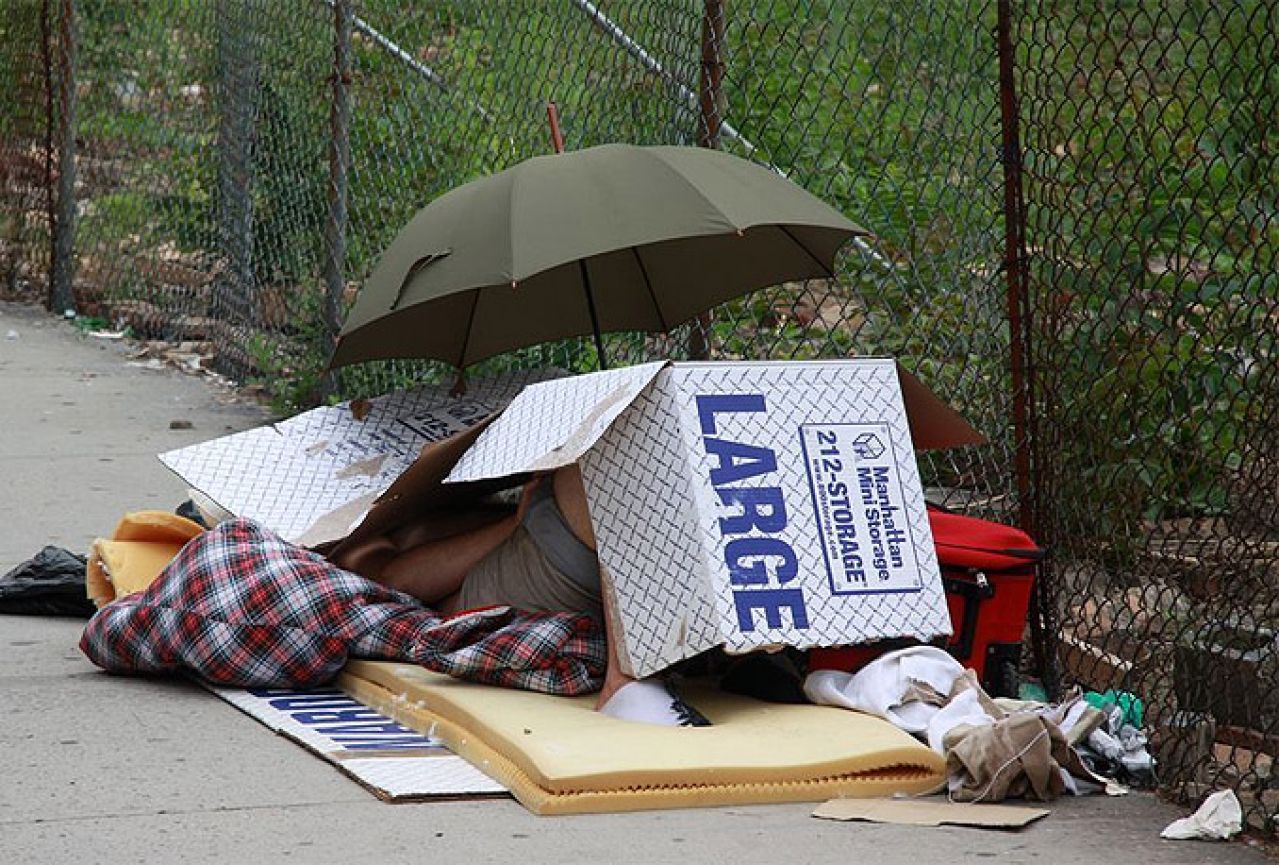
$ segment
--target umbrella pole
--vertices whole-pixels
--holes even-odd
[[[578,263],[592,324],[592,329],[598,355],[598,363],[599,369],[604,370],[609,368],[601,333],[595,301],[585,260],[579,258]]]

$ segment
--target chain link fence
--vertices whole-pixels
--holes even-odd
[[[1279,4],[1269,0],[1225,4],[1026,2],[1017,10],[1029,271],[1034,286],[1037,486],[1040,530],[1055,551],[1047,581],[1059,624],[1059,657],[1065,678],[1102,690],[1112,687],[1141,695],[1163,786],[1187,801],[1223,785],[1237,790],[1251,824],[1273,832],[1279,797],[1271,770],[1279,738],[1278,644],[1279,584],[1279,203]]]
[[[610,357],[812,358],[877,353],[897,356],[990,436],[991,445],[929,459],[922,467],[931,498],[975,515],[1026,525],[1055,552],[1035,604],[1036,668],[1051,684],[1126,689],[1144,698],[1165,788],[1189,800],[1208,786],[1230,783],[1246,798],[1252,823],[1272,829],[1276,694],[1260,686],[1273,671],[1279,477],[1276,244],[1276,2],[1247,0],[1223,6],[1176,0],[1143,5],[997,0],[595,0],[438,0],[407,5],[383,0],[0,0],[0,82],[8,95],[0,105],[0,290],[78,311],[81,320],[129,330],[166,355],[256,384],[284,410],[327,397],[371,394],[454,373],[427,362],[387,362],[321,375],[339,322],[380,253],[417,209],[450,188],[552,149],[545,106],[555,102],[569,150],[611,141],[713,146],[776,168],[872,231],[845,254],[835,278],[760,290],[664,335],[605,335]],[[596,363],[590,340],[566,340],[486,361],[484,368],[554,365],[581,372]]]
[[[58,142],[53,138],[55,127],[48,120],[61,112],[61,68],[57,26],[51,18],[50,11],[40,0],[15,0],[0,19],[0,87],[7,97],[0,101],[0,298],[33,299],[45,297],[50,266],[51,219],[57,217],[50,207],[56,199],[56,158]]]

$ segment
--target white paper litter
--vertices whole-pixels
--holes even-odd
[[[1242,808],[1239,800],[1232,790],[1227,789],[1211,794],[1193,815],[1177,820],[1167,826],[1161,833],[1161,838],[1177,840],[1199,839],[1216,840],[1227,840],[1242,830]]]

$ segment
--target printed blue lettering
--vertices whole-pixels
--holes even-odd
[[[348,724],[334,726],[318,726],[314,728],[316,732],[327,736],[334,737],[344,734],[368,735],[382,733],[402,735],[410,731],[395,722],[380,723]]]
[[[777,455],[771,448],[722,437],[718,424],[719,416],[732,413],[760,413],[767,410],[763,394],[697,395],[696,402],[704,452],[713,461],[708,476],[722,506],[741,509],[718,517],[717,525],[723,544],[723,561],[729,573],[739,623],[743,631],[756,630],[755,612],[764,612],[764,621],[772,628],[783,627],[783,613],[788,611],[791,622],[797,628],[809,627],[802,589],[764,588],[770,586],[784,586],[798,577],[798,560],[793,548],[779,536],[789,524],[783,492],[777,483],[741,487],[742,482],[763,478],[778,471]]]
[[[888,468],[884,466],[858,466],[858,482],[863,504],[869,505],[875,503],[886,504],[888,500],[888,487],[889,483]]]
[[[270,705],[277,710],[286,711],[292,711],[300,709],[329,709],[363,707],[360,703],[344,695],[338,694],[330,695],[298,695],[270,700]]]
[[[734,601],[738,619],[739,628],[743,631],[756,631],[756,624],[753,613],[758,610],[764,612],[766,625],[771,628],[779,628],[784,626],[781,616],[782,610],[789,610],[794,627],[802,629],[808,628],[809,624],[802,591],[798,589],[770,589],[766,590],[742,590],[734,592]]]
[[[412,736],[393,739],[362,740],[343,737],[334,737],[335,743],[340,744],[347,750],[388,750],[434,748],[440,748],[441,746],[421,736]]]
[[[737,504],[743,506],[742,514],[720,518],[719,526],[721,535],[744,534],[755,528],[767,533],[777,532],[786,527],[787,519],[783,495],[778,487],[740,488],[717,489],[721,503],[726,505]],[[761,512],[760,506],[767,506],[768,512]]]
[[[722,413],[765,412],[765,403],[763,394],[731,394],[729,395],[698,395],[696,400],[701,431],[704,435],[715,435],[717,431],[715,415]]]
[[[712,485],[717,488],[776,471],[777,466],[775,453],[771,449],[717,438],[705,437],[703,441],[706,452],[718,460],[719,465],[711,470],[710,477]]]
[[[376,721],[385,717],[364,707],[358,709],[339,711],[297,712],[293,713],[293,718],[299,723],[311,726],[330,723],[369,721]]]
[[[776,537],[749,537],[736,539],[726,544],[724,556],[730,572],[730,579],[734,585],[768,585],[767,559],[774,558],[780,560],[774,569],[777,582],[784,585],[796,577],[798,569],[795,553],[787,543]],[[757,559],[749,564],[742,564],[745,558]]]

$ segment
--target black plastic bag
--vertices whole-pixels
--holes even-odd
[[[21,564],[0,578],[0,613],[91,618],[96,611],[96,607],[86,595],[85,577],[86,559],[82,556],[54,546],[47,546],[33,558]]]

